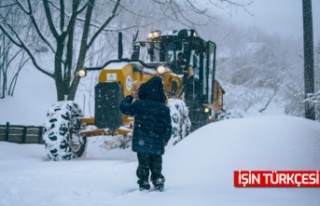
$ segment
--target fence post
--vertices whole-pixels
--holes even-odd
[[[26,140],[27,128],[26,126],[23,127],[22,136],[22,143],[26,143]]]
[[[9,139],[9,133],[10,129],[9,131],[10,127],[9,122],[6,122],[5,136],[5,141],[8,141]]]
[[[42,143],[42,137],[43,133],[42,135],[43,131],[43,127],[40,126],[39,128],[38,139],[38,143]]]

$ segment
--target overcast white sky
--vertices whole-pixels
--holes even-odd
[[[252,17],[246,12],[241,9],[234,10],[228,15],[224,15],[226,14],[225,10],[223,17],[230,19],[237,24],[241,24],[251,26],[256,26],[262,29],[271,34],[280,34],[284,36],[291,37],[303,37],[302,8],[302,0],[252,0],[252,4],[246,7],[253,15]],[[318,43],[320,39],[320,0],[312,0],[313,14],[313,26],[314,42]],[[247,2],[251,0],[237,0],[240,2]]]

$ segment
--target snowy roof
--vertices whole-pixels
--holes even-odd
[[[127,62],[114,62],[109,64],[103,69],[123,69],[124,66],[128,64]]]

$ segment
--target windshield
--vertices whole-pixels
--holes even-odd
[[[171,42],[164,42],[166,43],[160,42],[139,42],[140,50],[140,52],[139,59],[146,63],[155,62],[164,62],[168,64],[173,63],[176,59],[177,54],[180,52],[184,53],[184,48],[180,46],[181,47],[177,47],[177,43]]]
[[[188,52],[188,48],[190,47],[189,42],[185,41],[184,43],[183,41],[171,38],[167,38],[160,41],[140,41],[135,43],[139,48],[139,55],[137,55],[137,58],[145,63],[155,63],[159,62],[164,63],[170,66],[175,65],[176,60],[179,53],[183,53],[183,58],[186,63],[189,59],[189,66],[193,67],[194,73],[194,77],[198,79],[199,77],[199,73],[200,59],[202,58],[199,51],[198,52],[194,49]],[[188,59],[188,54],[190,56]]]

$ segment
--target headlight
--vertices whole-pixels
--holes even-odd
[[[154,31],[153,34],[155,38],[161,37],[160,36],[160,31]]]
[[[161,33],[159,30],[157,30],[150,32],[148,35],[148,39],[150,40],[154,40],[160,37]]]
[[[206,107],[204,110],[205,113],[207,113],[211,110],[210,109]]]
[[[167,72],[167,68],[164,66],[161,65],[157,67],[157,71],[159,74],[163,74],[166,70]]]
[[[148,35],[148,39],[152,39],[153,37],[153,33],[149,33]]]
[[[87,74],[86,68],[82,68],[84,69],[80,69],[77,73],[78,76],[81,77],[85,77]]]

